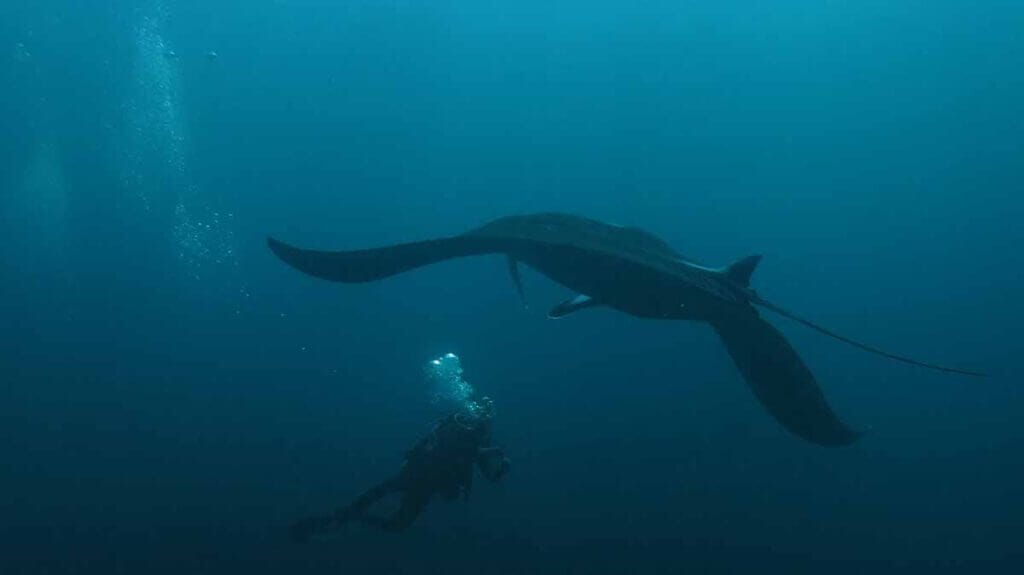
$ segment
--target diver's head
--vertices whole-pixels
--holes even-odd
[[[493,421],[494,413],[494,405],[492,400],[487,395],[475,400],[470,400],[465,403],[460,411],[455,414],[455,420],[461,425],[467,429],[475,430],[484,433],[488,432]]]
[[[493,419],[495,410],[493,400],[488,396],[483,396],[475,401],[475,410],[478,418],[489,421],[489,420]]]

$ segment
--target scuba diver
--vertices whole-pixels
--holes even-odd
[[[370,488],[346,506],[339,508],[331,514],[310,517],[293,524],[290,529],[291,538],[299,543],[317,535],[322,535],[339,530],[351,522],[355,522],[393,532],[403,531],[411,525],[435,495],[449,501],[461,497],[468,499],[476,467],[491,482],[498,482],[510,469],[510,462],[501,447],[491,446],[491,429],[494,413],[493,401],[486,396],[476,400],[466,400],[462,408],[442,419],[407,452],[402,467],[396,475]],[[400,495],[400,505],[394,513],[384,516],[371,513],[370,506],[389,495]]]

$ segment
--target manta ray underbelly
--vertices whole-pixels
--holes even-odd
[[[723,299],[721,295],[687,277],[612,254],[583,250],[573,246],[548,245],[519,248],[511,247],[506,254],[514,261],[521,262],[579,295],[587,296],[596,305],[603,305],[641,318],[688,320],[708,320],[724,313],[731,313],[741,307],[750,310],[745,301]]]

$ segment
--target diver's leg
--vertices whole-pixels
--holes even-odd
[[[334,515],[325,515],[321,516],[314,516],[303,519],[290,526],[289,531],[289,535],[292,540],[298,542],[305,542],[313,536],[326,534],[337,529],[339,525]]]
[[[384,522],[366,515],[366,509],[376,501],[392,492],[401,488],[397,478],[391,478],[369,489],[354,500],[347,506],[339,508],[332,514],[308,517],[293,524],[289,530],[292,539],[299,542],[304,542],[313,536],[326,534],[341,528],[350,521],[359,520],[371,524]]]
[[[404,490],[401,502],[399,509],[390,517],[383,521],[380,526],[383,530],[395,532],[402,531],[409,527],[422,512],[431,498],[431,493],[418,490]]]
[[[365,522],[367,516],[366,511],[375,502],[391,493],[401,490],[401,483],[399,478],[395,477],[384,481],[367,490],[345,507],[340,508],[335,511],[334,516],[338,523],[343,524],[349,521],[358,519]]]

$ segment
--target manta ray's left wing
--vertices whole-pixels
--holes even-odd
[[[309,275],[330,281],[353,283],[375,281],[427,265],[454,258],[500,252],[494,241],[466,236],[458,236],[393,245],[379,248],[345,251],[326,251],[298,248],[268,237],[268,245],[275,255],[291,266]]]

